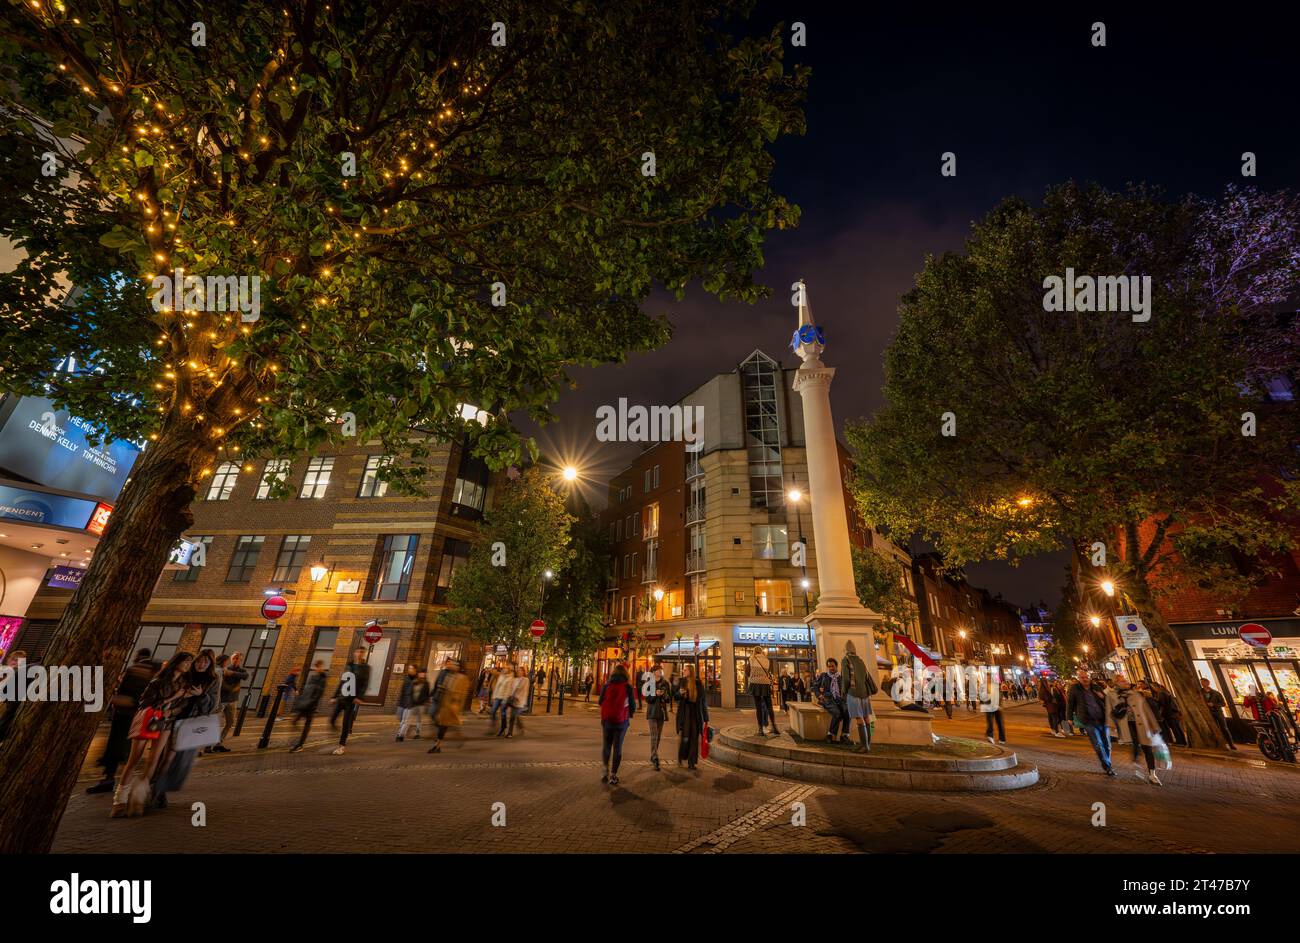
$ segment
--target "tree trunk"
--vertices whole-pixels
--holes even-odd
[[[196,469],[206,467],[215,451],[187,429],[169,429],[142,453],[93,557],[52,638],[43,662],[47,665],[102,666],[106,698],[117,689],[140,620],[175,541],[193,521],[190,512]],[[7,739],[0,747],[0,854],[48,852],[101,715],[84,711],[84,704],[71,702],[25,702],[18,705]]]
[[[1204,699],[1198,676],[1192,666],[1183,643],[1170,627],[1155,605],[1153,596],[1144,574],[1134,573],[1131,583],[1132,591],[1130,595],[1151,637],[1153,644],[1161,656],[1163,666],[1182,711],[1183,726],[1191,746],[1204,749],[1225,749],[1227,745]]]

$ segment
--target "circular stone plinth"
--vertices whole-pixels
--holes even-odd
[[[720,730],[711,749],[710,757],[722,763],[802,781],[885,788],[903,788],[951,791],[982,791],[1017,789],[1032,785],[1038,781],[1037,768],[1020,766],[1015,752],[972,739],[939,736],[931,747],[876,744],[869,753],[855,753],[856,744],[837,744],[797,740],[786,730],[778,737],[758,737],[756,726],[742,724]]]

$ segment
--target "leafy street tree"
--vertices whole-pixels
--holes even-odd
[[[528,626],[542,613],[544,583],[548,569],[554,579],[570,562],[576,553],[569,545],[573,517],[566,512],[563,498],[553,490],[546,475],[535,467],[495,489],[493,502],[465,563],[456,570],[449,592],[449,609],[438,616],[443,623],[467,628],[472,639],[486,645],[504,645],[510,655],[532,644]]]
[[[605,533],[597,525],[595,518],[589,515],[575,521],[571,528],[571,556],[563,570],[559,572],[547,594],[545,610],[548,647],[565,660],[585,658],[601,646],[605,633],[602,605],[611,550]]]
[[[487,413],[486,426],[471,425],[475,448],[498,467],[520,451],[505,415],[513,408],[544,421],[570,366],[612,362],[665,341],[669,326],[639,308],[656,283],[680,295],[693,279],[717,296],[755,300],[765,292],[752,281],[766,230],[795,225],[798,210],[770,189],[770,142],[803,129],[804,72],[783,69],[781,32],[736,40],[728,31],[747,2],[663,4],[632,0],[598,4],[544,0],[388,4],[242,0],[164,4],[136,0],[60,3],[7,3],[0,17],[3,146],[0,231],[22,258],[0,277],[0,391],[49,396],[111,437],[148,441],[92,563],[48,646],[49,663],[105,665],[111,686],[169,550],[191,521],[188,506],[201,483],[221,461],[301,454],[347,434],[384,441],[387,451],[413,458],[394,470],[395,486],[419,480],[423,450],[412,428],[446,439],[464,434],[460,403],[475,403]],[[97,719],[70,704],[20,708],[0,758],[0,852],[48,849]],[[56,374],[53,366],[71,354],[81,370]]]
[[[852,547],[852,559],[856,592],[863,605],[883,616],[882,628],[891,632],[905,634],[918,617],[917,607],[902,581],[899,563],[873,550]]]
[[[1104,543],[1106,570],[1081,559],[1084,572],[1112,578],[1144,621],[1180,701],[1192,741],[1203,746],[1221,743],[1182,645],[1159,611],[1156,591],[1189,580],[1221,595],[1241,590],[1231,559],[1262,561],[1295,545],[1284,517],[1300,509],[1300,484],[1278,474],[1295,466],[1298,431],[1294,404],[1268,404],[1267,382],[1295,365],[1299,324],[1275,316],[1282,302],[1300,297],[1300,207],[1290,194],[1230,189],[1222,198],[1169,201],[1141,187],[1122,192],[1071,184],[1051,189],[1040,207],[1009,199],[976,224],[963,252],[929,259],[901,306],[900,328],[886,355],[886,407],[847,435],[859,456],[854,490],[863,515],[899,534],[921,533],[934,542],[950,565]],[[1131,310],[1052,310],[1050,276],[1124,276]],[[1151,287],[1145,302],[1139,294],[1148,275]],[[1148,320],[1134,302],[1150,303]]]

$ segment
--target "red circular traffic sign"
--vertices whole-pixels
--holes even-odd
[[[545,622],[539,619],[532,621],[530,628],[530,634],[536,639],[540,638],[544,635],[546,627]]]
[[[1248,623],[1239,627],[1237,634],[1242,641],[1254,647],[1265,648],[1270,644],[1273,638],[1270,631],[1264,626],[1254,623]]]
[[[269,620],[275,620],[284,615],[287,610],[287,600],[283,597],[276,594],[265,599],[261,607],[261,612],[263,617]]]
[[[382,637],[382,629],[376,625],[367,625],[364,630],[363,637],[368,644],[376,644]]]

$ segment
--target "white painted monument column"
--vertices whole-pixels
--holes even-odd
[[[812,318],[806,287],[801,279],[796,286],[799,322],[791,345],[802,361],[792,386],[802,399],[809,489],[819,595],[817,607],[806,619],[815,631],[819,668],[831,657],[842,661],[846,641],[851,641],[878,682],[873,629],[883,622],[879,614],[865,608],[856,595],[848,526],[829,390],[835,371],[821,362],[826,337]],[[930,746],[933,742],[929,713],[901,711],[883,691],[871,700],[876,722],[874,742]]]

